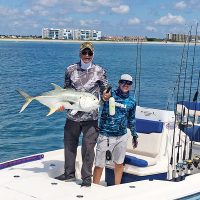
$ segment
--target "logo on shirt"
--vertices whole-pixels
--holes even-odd
[[[115,106],[118,107],[122,108],[126,108],[126,105],[119,103],[115,102]]]

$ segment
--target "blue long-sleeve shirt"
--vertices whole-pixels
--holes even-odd
[[[115,101],[115,115],[113,116],[109,115],[109,103],[108,101],[104,102],[104,103],[100,120],[100,124],[99,126],[100,130],[100,134],[108,136],[119,136],[123,135],[127,133],[127,128],[131,128],[130,129],[132,136],[138,137],[137,136],[135,125],[135,120],[136,102],[135,97],[131,97],[128,92],[125,96],[121,93],[119,87],[116,91],[112,92],[112,96],[114,97]]]

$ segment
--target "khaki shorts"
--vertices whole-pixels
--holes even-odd
[[[97,140],[96,155],[95,162],[95,166],[103,168],[106,164],[106,151],[109,150],[112,152],[112,162],[116,163],[117,164],[122,164],[124,161],[126,150],[127,146],[128,134],[122,135],[123,136],[112,137],[108,137],[100,134]],[[109,138],[109,146],[108,148],[107,142],[107,138]]]

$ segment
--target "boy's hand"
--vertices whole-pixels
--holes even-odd
[[[103,100],[104,101],[108,101],[111,96],[111,95],[110,91],[112,87],[110,86],[105,90],[103,92],[103,98],[102,96]]]
[[[111,95],[111,93],[109,91],[107,94],[107,90],[104,90],[103,93],[103,97],[102,97],[104,101],[108,101]]]
[[[138,144],[138,142],[137,137],[133,136],[132,141],[132,143],[133,149],[137,148]]]

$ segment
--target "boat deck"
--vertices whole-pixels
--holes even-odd
[[[80,187],[81,180],[78,179],[76,182],[67,182],[59,181],[53,178],[56,175],[60,174],[60,171],[57,171],[57,167],[63,165],[63,150],[49,152],[44,154],[44,158],[41,160],[35,161],[14,166],[10,168],[0,170],[0,193],[4,200],[31,200],[35,199],[42,200],[58,200],[71,199],[69,200],[82,199],[93,200],[94,198],[97,200],[124,199],[128,200],[133,199],[175,199],[184,196],[200,192],[200,173],[186,177],[184,181],[179,182],[163,181],[155,180],[151,181],[147,180],[124,184],[106,187],[104,186],[93,184],[90,188]]]

